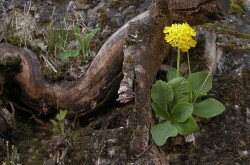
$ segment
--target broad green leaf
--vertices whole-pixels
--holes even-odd
[[[79,55],[79,50],[68,50],[70,51],[66,51],[64,54],[60,55],[60,56],[61,61],[65,61],[64,62],[68,61],[69,58],[74,57]]]
[[[176,122],[172,124],[176,127],[176,130],[177,128],[179,134],[184,135],[188,135],[197,131],[198,131],[199,128],[197,124],[193,118],[192,116],[190,117],[185,121],[183,122]]]
[[[192,92],[190,83],[188,81],[189,91],[189,102],[192,102],[193,100],[193,92]]]
[[[156,125],[151,128],[151,132],[154,142],[159,146],[160,146],[164,145],[166,141],[168,138],[169,137],[174,137],[178,134],[177,130],[172,124],[170,121],[166,121],[162,123],[160,123]]]
[[[193,105],[189,103],[185,102],[181,103],[180,103],[175,106],[172,111],[171,116],[172,121],[177,122],[183,122],[187,120],[192,114],[193,110]]]
[[[216,116],[220,114],[225,110],[225,106],[222,103],[215,99],[211,98],[204,100],[203,101],[199,103],[194,105],[194,108],[193,115],[195,115],[206,118],[210,118]]]
[[[177,72],[178,71],[174,68],[169,68],[167,75],[167,80],[169,81],[173,79],[178,77]]]
[[[157,118],[158,117],[161,119],[165,120],[170,118],[170,114],[168,113],[167,106],[163,107],[162,107],[156,102],[152,102],[152,107],[155,112]]]
[[[190,83],[192,92],[194,92],[193,100],[194,98],[199,97],[207,95],[207,93],[212,87],[212,79],[208,72],[204,71],[202,72],[191,73],[188,78],[188,82]]]
[[[168,82],[167,84],[171,86],[174,94],[173,101],[173,106],[177,105],[179,103],[185,102],[189,102],[189,90],[190,92],[189,86],[187,80],[182,77],[177,77],[179,78],[175,78]]]
[[[166,107],[167,103],[171,102],[173,99],[173,91],[171,87],[165,82],[161,80],[158,80],[153,86],[151,90],[151,97],[153,101],[153,102],[157,102],[161,107]]]

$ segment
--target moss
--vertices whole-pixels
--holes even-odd
[[[99,14],[99,18],[101,25],[102,26],[104,26],[102,27],[106,26],[109,21],[108,22],[109,19],[108,14],[105,8],[99,8],[99,10],[98,8],[96,12]]]
[[[56,73],[53,77],[55,81],[59,81],[64,79],[65,75],[65,73],[61,71],[60,71]]]
[[[250,50],[249,46],[247,46],[247,42],[245,42],[241,41],[243,42],[238,43],[240,42],[228,42],[227,45],[224,46],[224,50],[227,52],[235,51],[241,54],[244,53],[248,53]]]
[[[5,59],[1,61],[1,65],[7,66],[18,65],[19,65],[20,61],[21,63],[21,58],[20,57],[14,58],[12,57],[9,57],[5,58]]]
[[[232,0],[230,5],[231,11],[235,14],[239,16],[242,14],[242,9],[241,5],[242,7],[242,2],[239,0]]]
[[[129,57],[128,55],[126,59],[124,59],[127,63],[132,64],[134,62],[134,58],[132,54],[129,55]]]
[[[138,13],[138,11],[134,10],[130,10],[126,12],[123,14],[127,16],[132,15],[137,15]]]
[[[225,34],[233,35],[239,38],[250,39],[250,34],[246,33],[241,33],[237,31],[230,29],[223,29],[219,30],[219,31]]]
[[[99,8],[99,10],[98,8],[96,12],[102,16],[102,17],[106,17],[107,16],[107,12],[105,8]]]
[[[44,79],[51,80],[53,76],[53,70],[51,68],[47,67],[46,66],[43,70],[43,76],[46,78]]]
[[[223,21],[211,23],[207,23],[203,25],[197,26],[197,28],[199,28],[203,30],[204,29],[210,31],[216,31],[220,33],[225,34],[236,36],[237,38],[250,39],[250,34],[248,33],[242,33],[238,31],[231,29],[229,28],[231,27],[230,23],[226,20]]]
[[[237,13],[241,12],[241,8],[238,4],[234,3],[231,3],[231,7],[230,5],[231,9],[232,10]]]
[[[87,3],[86,2],[86,0],[78,0],[78,3],[83,4]]]
[[[55,82],[65,79],[65,72],[61,71],[60,71],[56,73],[49,67],[45,67],[43,70],[43,76],[44,76],[46,80],[48,80],[52,82]]]
[[[42,51],[41,48],[36,45],[32,45],[29,41],[25,40],[24,40],[18,36],[11,34],[10,30],[9,32],[2,32],[0,39],[0,42],[6,42],[17,46],[30,48],[31,49],[38,54]]]
[[[121,1],[119,0],[112,0],[109,5],[110,8],[116,9],[121,5]]]
[[[9,76],[13,73],[19,72],[20,71],[20,67],[21,59],[18,55],[18,57],[11,57],[3,58],[5,59],[1,60],[0,67],[0,71],[4,71],[5,74],[6,72]]]
[[[24,43],[22,39],[20,37],[8,34],[5,34],[3,37],[4,40],[14,45],[24,45]]]
[[[94,8],[96,6],[98,6],[96,5],[102,1],[103,0],[94,0],[96,1],[90,0],[78,0],[78,3],[81,4],[87,5],[84,7],[90,8]]]
[[[109,4],[109,8],[116,9],[117,9],[122,6],[123,7],[127,7],[131,5],[133,5],[137,6],[141,4],[143,4],[144,0],[122,0],[124,1],[116,0],[112,0]]]

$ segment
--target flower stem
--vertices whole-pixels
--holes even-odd
[[[180,67],[180,48],[178,48],[177,51],[177,77],[179,77]]]
[[[187,51],[187,57],[188,63],[189,75],[191,74],[190,61],[189,55],[189,51]]]

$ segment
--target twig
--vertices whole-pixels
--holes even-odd
[[[52,67],[51,68],[56,74],[58,72],[55,68],[43,54],[42,56],[46,64],[46,66]]]

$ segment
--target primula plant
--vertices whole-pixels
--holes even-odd
[[[80,47],[78,49],[74,50],[69,50],[65,51],[65,53],[61,55],[60,56],[61,61],[65,61],[64,62],[69,60],[69,58],[74,57],[81,55],[83,61],[87,61],[88,57],[90,56],[94,56],[95,54],[95,52],[91,51],[90,50],[89,46],[91,42],[95,36],[100,30],[100,28],[98,27],[92,30],[88,33],[83,33],[81,32],[81,28],[78,26],[77,26],[73,29],[74,31],[75,37],[79,43]]]
[[[172,46],[177,48],[177,69],[173,68],[170,68],[167,75],[166,82],[161,80],[156,81],[151,90],[152,106],[156,116],[160,120],[157,124],[151,128],[151,132],[153,139],[157,145],[161,146],[165,144],[168,138],[177,136],[178,134],[186,136],[199,130],[199,128],[195,120],[195,116],[206,118],[210,118],[221,114],[225,109],[224,105],[215,99],[213,98],[204,98],[211,89],[212,87],[212,79],[209,73],[205,71],[193,73],[191,73],[188,49],[196,46],[196,42],[194,38],[196,34],[195,30],[186,23],[182,24],[174,24],[170,27],[165,27],[163,32],[165,33],[165,40]],[[187,52],[189,70],[189,74],[186,76],[181,76],[179,72],[180,62],[180,52]]]
[[[64,136],[65,132],[65,118],[67,114],[67,110],[60,110],[58,114],[57,113],[55,119],[50,119],[50,121],[53,125],[54,126],[53,131],[56,134],[60,134],[58,135]]]

